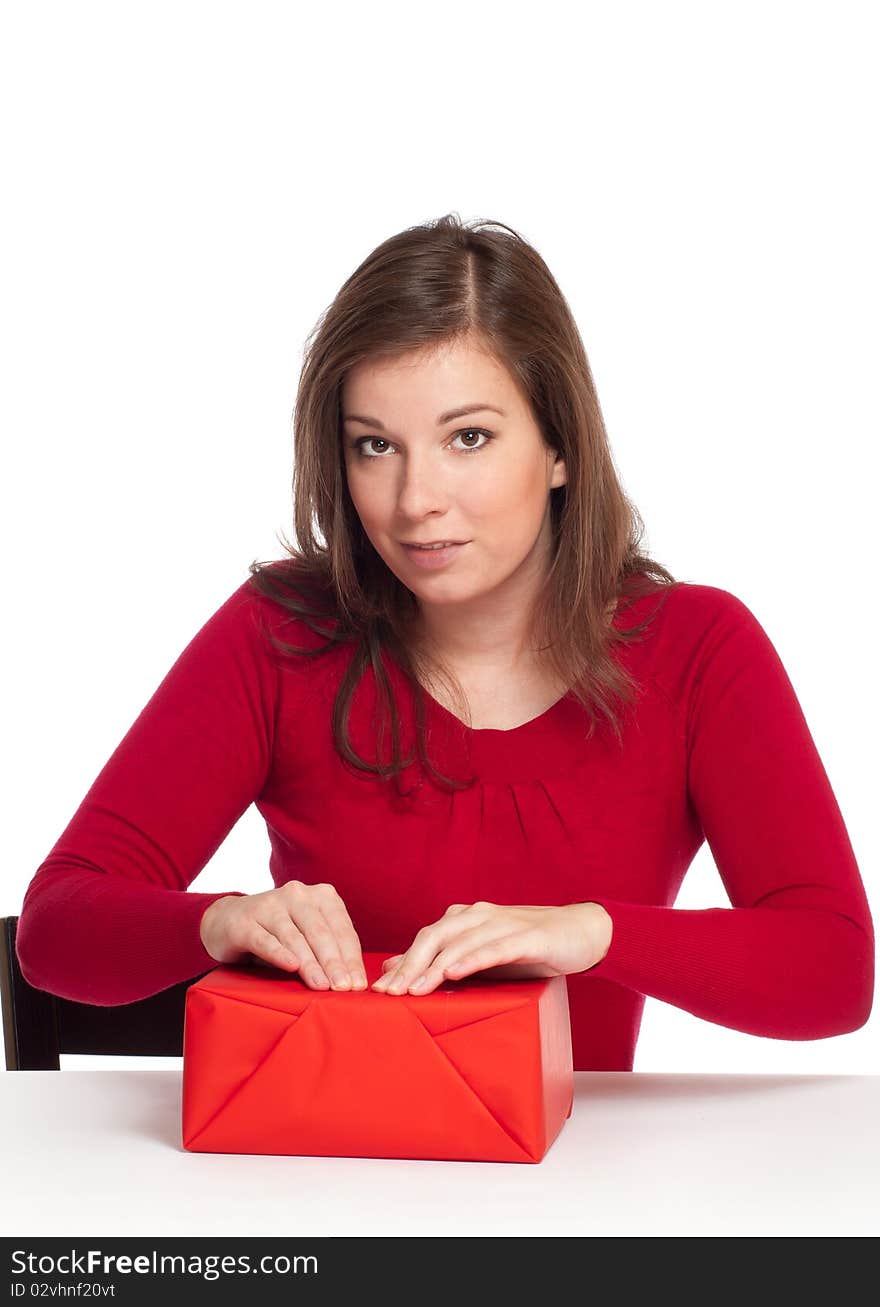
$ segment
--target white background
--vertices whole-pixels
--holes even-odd
[[[282,557],[279,532],[291,539],[292,412],[304,338],[347,275],[386,236],[449,211],[508,222],[539,249],[568,297],[584,338],[622,481],[647,523],[646,548],[679,578],[732,590],[761,620],[789,672],[838,799],[875,914],[879,918],[876,749],[878,706],[875,546],[878,342],[877,53],[871,4],[832,3],[493,4],[299,6],[293,3],[31,3],[2,5],[2,392],[3,746],[4,848],[1,914],[18,913],[26,886],[108,757],[184,646],[246,575],[251,560]],[[744,1036],[648,998],[636,1071],[880,1071],[880,1018],[842,1038],[796,1044]],[[254,892],[270,887],[266,826],[252,806],[191,888]],[[676,907],[730,906],[705,844],[688,872]],[[124,1059],[108,1066],[168,1066],[168,1060]],[[65,1057],[69,1069],[102,1061]]]

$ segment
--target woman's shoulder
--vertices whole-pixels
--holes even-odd
[[[727,627],[755,627],[759,625],[758,619],[752,609],[738,593],[719,585],[691,580],[679,580],[670,589],[670,619],[685,633],[700,634],[720,623]]]
[[[323,574],[309,569],[296,560],[282,559],[258,564],[252,564],[248,578],[236,588],[227,603],[242,621],[254,621],[263,633],[298,647],[317,649],[332,643],[340,623],[332,588]]]
[[[640,621],[662,613],[664,620],[683,632],[698,631],[717,620],[742,621],[756,620],[746,603],[732,591],[717,585],[686,579],[676,579],[670,582],[656,582],[645,573],[640,573],[623,585],[616,612],[616,624],[620,624],[621,615],[627,617],[623,625],[629,625],[633,619]]]
[[[779,659],[770,636],[750,606],[734,590],[715,584],[693,580],[678,580],[663,588],[662,602],[646,628],[652,634],[634,655],[642,669],[676,702],[688,702],[701,685],[707,693],[722,692],[725,685],[748,668],[758,677],[764,674],[773,685],[778,674]],[[638,600],[636,610],[645,605],[644,617],[651,615],[650,596]]]

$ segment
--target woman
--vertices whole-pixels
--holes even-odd
[[[872,1010],[874,927],[846,828],[792,686],[770,640],[747,606],[724,589],[681,582],[639,550],[640,519],[619,484],[584,348],[564,297],[538,253],[503,223],[465,224],[450,216],[386,240],[345,283],[309,341],[296,406],[295,549],[286,560],[251,565],[249,577],[192,639],[122,741],[28,887],[18,929],[19,963],[31,984],[84,1003],[128,1003],[226,962],[260,961],[296,973],[312,988],[366,988],[363,951],[391,953],[374,993],[421,995],[466,976],[567,976],[575,1070],[631,1070],[646,994],[710,1021],[767,1038],[818,1039],[859,1029]],[[183,893],[252,801],[268,823],[274,889],[259,893]],[[706,838],[733,906],[693,912],[672,907],[687,867]]]

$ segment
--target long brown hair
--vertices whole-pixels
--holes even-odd
[[[622,742],[615,700],[626,706],[635,699],[639,686],[611,654],[611,644],[639,639],[651,617],[626,631],[612,628],[609,607],[676,584],[670,572],[639,549],[645,525],[619,482],[585,348],[567,302],[542,257],[517,231],[491,219],[465,223],[454,213],[405,230],[381,243],[348,278],[307,338],[293,416],[295,451],[293,488],[296,547],[281,541],[289,558],[249,564],[250,585],[295,615],[326,641],[320,648],[303,649],[268,636],[283,655],[317,657],[348,641],[356,646],[334,702],[332,726],[336,750],[351,764],[386,779],[397,775],[414,760],[400,757],[399,712],[381,654],[384,648],[394,657],[414,691],[418,757],[437,780],[455,790],[470,785],[437,772],[425,753],[425,682],[431,668],[412,636],[418,600],[387,566],[367,538],[348,491],[342,442],[341,395],[346,372],[360,362],[394,358],[467,338],[493,353],[524,389],[545,442],[565,459],[567,482],[550,490],[554,544],[551,566],[532,615],[532,630],[555,675],[569,686],[589,717],[588,739],[602,714]],[[392,733],[391,765],[358,757],[349,740],[348,719],[353,694],[368,665],[372,667],[383,708],[378,748],[390,713]],[[456,678],[442,666],[439,671],[469,720],[466,699]]]

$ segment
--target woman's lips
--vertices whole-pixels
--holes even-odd
[[[442,568],[455,558],[468,542],[460,544],[454,544],[440,548],[428,549],[407,545],[401,546],[415,565],[425,570],[434,570]]]

